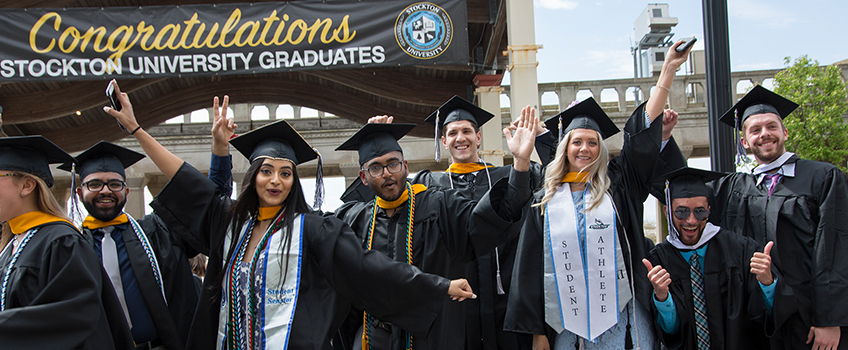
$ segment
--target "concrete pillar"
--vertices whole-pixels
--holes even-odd
[[[601,105],[602,101],[601,100],[601,95],[603,88],[604,87],[594,87],[589,89],[591,92],[594,98],[599,105]]]
[[[474,94],[478,97],[478,106],[494,115],[494,117],[480,128],[483,136],[479,153],[483,160],[497,166],[502,166],[504,153],[503,146],[503,138],[499,96],[504,90],[500,85],[502,75],[479,75],[473,79],[477,87]]]
[[[183,122],[186,123],[190,123],[192,122],[191,117],[191,113],[185,113],[187,114],[183,114]]]
[[[301,117],[301,111],[302,107],[300,106],[291,105],[293,112],[293,118],[296,119],[300,119]]]
[[[233,111],[233,117],[236,123],[241,122],[249,122],[251,119],[251,112],[252,104],[235,104],[229,106]]]
[[[213,108],[206,108],[207,114],[209,118],[210,122],[214,121],[213,118],[214,114]],[[229,116],[228,114],[228,117],[232,117],[234,116]]]
[[[124,210],[132,216],[136,218],[140,218],[144,216],[145,212],[145,208],[144,187],[147,185],[148,179],[144,174],[127,174],[126,183],[129,190],[126,200],[126,204]]]
[[[626,112],[627,108],[626,103],[626,87],[618,86],[614,88],[618,97],[618,108],[619,112]]]
[[[684,158],[687,160],[689,159],[693,151],[694,147],[690,145],[691,146],[679,146],[679,147]]]
[[[559,111],[565,110],[576,98],[577,91],[577,87],[573,85],[567,86],[562,86],[557,94],[559,102]]]
[[[686,108],[687,104],[686,91],[685,93],[686,85],[684,79],[677,79],[672,82],[668,99],[668,104],[671,109],[678,110],[682,110]]]
[[[535,44],[535,34],[533,25],[526,25],[534,23],[534,10],[532,4],[528,4],[526,0],[506,0],[509,62],[508,69],[511,73],[511,86],[510,90],[512,118],[516,118],[520,109],[528,105],[540,107],[536,68],[538,64],[535,53],[543,46]]]
[[[345,179],[345,187],[349,186],[355,181],[359,181],[359,177],[360,165],[354,162],[349,162],[345,163],[340,163],[339,166],[341,172]]]
[[[276,120],[276,111],[279,105],[280,104],[274,103],[266,103],[263,105],[267,108],[269,115],[269,119],[272,120]]]

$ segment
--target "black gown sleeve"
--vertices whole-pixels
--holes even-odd
[[[813,289],[812,298],[813,302],[812,325],[821,327],[836,326],[848,326],[848,292],[848,253],[848,229],[843,220],[848,217],[848,182],[844,173],[834,166],[826,166],[827,176],[818,184],[811,184],[813,188],[818,188],[818,208],[809,208],[812,213],[818,212],[819,217],[816,227],[810,227],[814,230],[813,267],[811,285]]]
[[[40,255],[34,259],[21,258],[15,266],[14,279],[10,281],[6,301],[7,306],[13,306],[0,313],[0,347],[26,349],[53,349],[95,345],[104,346],[108,344],[93,344],[92,341],[103,328],[121,327],[120,322],[113,325],[102,324],[101,314],[104,310],[104,285],[102,268],[95,252],[79,233],[62,235],[42,245],[32,244],[24,247],[24,251],[40,250]],[[70,229],[63,224],[43,226],[40,231]],[[124,325],[125,334],[129,336],[129,329]],[[49,235],[48,231],[35,234]],[[112,292],[111,299],[117,300]],[[112,347],[121,339],[116,339]]]
[[[508,241],[518,235],[521,228],[522,212],[532,195],[531,188],[531,171],[521,172],[511,168],[509,178],[499,180],[492,187],[481,199],[474,208],[472,226],[454,226],[458,227],[467,227],[472,236],[473,245],[476,252],[488,252],[497,246]]]
[[[323,274],[338,293],[356,307],[367,310],[379,319],[389,321],[418,336],[426,336],[435,318],[441,309],[447,294],[450,281],[442,277],[421,272],[417,267],[394,261],[378,251],[372,251],[363,249],[360,241],[350,228],[340,220],[333,218],[322,218],[306,215],[313,223],[308,225],[310,230],[308,243],[310,251],[316,258]]]
[[[504,327],[505,331],[532,334],[548,334],[548,328],[545,321],[543,273],[544,273],[543,232],[542,228],[543,218],[540,214],[540,208],[527,205],[524,209],[523,214],[526,219],[523,224],[516,251],[515,263],[514,263]],[[544,195],[540,192],[536,194],[537,199]]]

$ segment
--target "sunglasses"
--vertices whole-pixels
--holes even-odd
[[[691,212],[694,214],[696,220],[700,221],[704,221],[708,218],[710,213],[708,209],[701,207],[696,208],[693,210],[687,207],[681,207],[676,208],[673,212],[674,216],[679,220],[685,220],[689,218]]]

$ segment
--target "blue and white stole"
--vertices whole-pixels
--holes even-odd
[[[257,248],[256,254],[265,254],[262,266],[251,266],[255,273],[262,276],[259,285],[255,285],[262,293],[257,306],[256,319],[249,320],[260,327],[254,331],[261,331],[258,342],[254,342],[254,349],[287,349],[295,310],[298,299],[298,291],[301,275],[301,264],[303,253],[303,224],[304,214],[300,214],[293,220],[290,251],[284,252],[278,248],[284,246],[282,241],[284,237],[283,230],[274,231],[263,249]],[[221,304],[219,315],[216,349],[226,348],[227,320],[231,299],[239,296],[228,296],[229,286],[232,282],[228,274],[223,281]],[[239,236],[239,242],[236,251],[247,244],[250,236],[248,230],[252,229],[253,225],[247,224]],[[229,226],[224,242],[224,257],[228,255],[232,227]],[[284,273],[283,269],[288,266],[285,282],[280,286]],[[238,264],[234,255],[228,264]],[[258,338],[253,334],[248,334],[249,337]],[[248,283],[257,283],[255,280]],[[248,222],[255,220],[251,218]]]
[[[616,225],[616,213],[610,196],[606,193],[599,206],[585,213],[585,255],[580,243],[577,210],[568,185],[564,183],[545,206],[544,273],[545,320],[558,334],[565,330],[591,341],[619,322],[618,317],[632,296],[629,285],[621,247],[618,241]],[[587,190],[584,195],[584,203],[592,202],[591,193]]]

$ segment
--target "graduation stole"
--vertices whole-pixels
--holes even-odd
[[[631,296],[620,246],[617,240],[616,224],[616,213],[610,196],[606,193],[600,205],[590,211],[585,211],[585,253],[581,248],[577,225],[579,224],[577,210],[568,186],[561,186],[545,207],[545,260],[545,296],[546,322],[558,332],[565,329],[585,339],[592,341],[618,322],[619,312],[625,307]],[[591,202],[591,192],[584,190],[584,203]]]
[[[405,202],[408,206],[407,227],[407,233],[404,240],[405,248],[405,260],[407,264],[413,265],[413,257],[412,247],[415,201],[415,195],[427,189],[424,185],[417,184],[413,186],[408,181],[405,186],[407,187],[398,200],[392,202],[384,201],[380,197],[376,197],[372,211],[371,220],[369,226],[369,232],[365,242],[367,249],[371,251],[375,227],[377,207],[388,209],[393,209],[398,207]],[[370,323],[371,317],[367,311],[363,313],[362,350],[371,350],[370,337]],[[412,335],[403,330],[403,336],[405,340],[405,350],[412,350],[412,346],[413,342]]]
[[[446,171],[446,172],[450,173],[459,174],[465,174],[483,170],[487,168],[494,168],[494,166],[490,164],[486,163],[452,163]]]
[[[585,172],[568,172],[562,179],[561,183],[582,183],[589,182],[589,174]]]
[[[12,252],[12,244],[11,240],[0,253],[0,257],[3,257],[11,253],[11,259],[3,274],[2,283],[0,286],[0,312],[6,310],[6,297],[8,284],[12,270],[23,249],[38,230],[38,228],[27,231],[19,247]]]
[[[271,224],[259,243],[249,264],[247,305],[243,305],[238,295],[242,288],[241,281],[238,277],[239,264],[243,259],[256,221],[256,217],[250,219],[246,228],[242,231],[240,240],[233,255],[225,268],[227,272],[222,290],[222,301],[218,324],[217,349],[250,349],[265,348],[286,349],[298,298],[302,254],[303,214],[298,214],[293,221],[289,251],[271,248],[284,246],[285,235],[281,234],[285,213],[281,213]],[[232,230],[231,226],[226,237],[224,256],[227,256]],[[282,285],[276,285],[277,281],[283,281]]]
[[[89,215],[83,221],[82,227],[90,230],[94,230],[105,227],[112,226],[124,223],[130,223],[130,226],[141,244],[149,261],[154,276],[166,306],[168,302],[165,295],[162,275],[157,258],[146,234],[136,220],[126,212],[122,212],[122,214],[107,222],[101,221]]]

